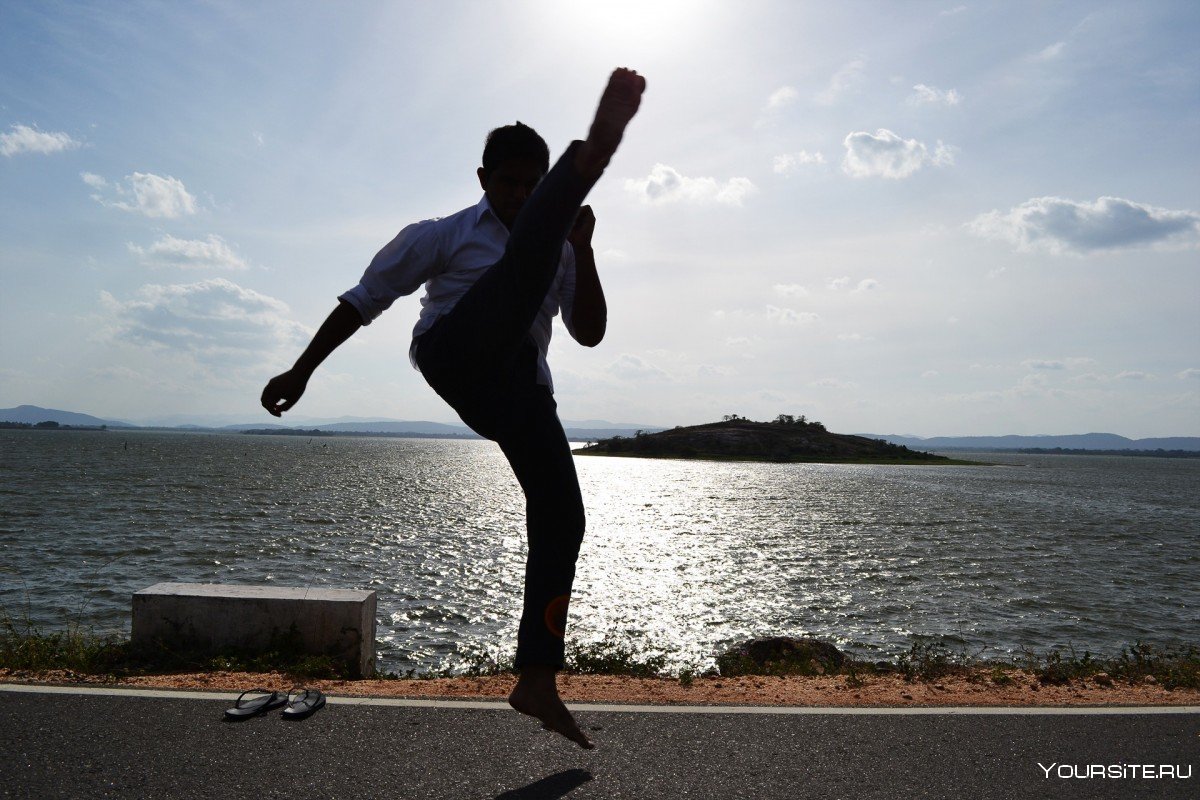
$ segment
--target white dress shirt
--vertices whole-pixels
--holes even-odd
[[[446,217],[425,220],[407,226],[374,257],[357,286],[338,297],[355,307],[366,326],[398,298],[412,293],[424,283],[426,292],[421,301],[420,317],[413,330],[414,341],[408,354],[415,368],[415,338],[430,328],[438,318],[449,312],[482,274],[502,257],[509,232],[492,210],[485,195],[478,204]],[[575,287],[575,258],[571,244],[564,243],[558,269],[530,331],[539,351],[538,366],[538,383],[554,389],[546,358],[552,331],[552,319],[562,307],[564,324],[573,337],[577,338],[571,317]]]

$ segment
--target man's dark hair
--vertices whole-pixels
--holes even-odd
[[[543,175],[549,170],[549,150],[547,144],[534,129],[518,121],[514,124],[496,128],[488,134],[482,158],[482,167],[489,172],[504,162],[515,159],[530,160],[540,165]]]

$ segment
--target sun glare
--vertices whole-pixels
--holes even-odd
[[[632,58],[637,56],[671,54],[687,48],[712,25],[718,7],[713,3],[702,0],[558,0],[538,4],[537,15],[542,22],[553,27],[555,35],[569,37],[590,52]]]

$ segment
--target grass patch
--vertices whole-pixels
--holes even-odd
[[[838,664],[808,655],[758,662],[744,656],[719,656],[716,670],[689,665],[672,673],[667,670],[668,655],[642,653],[628,641],[612,638],[598,642],[568,646],[565,673],[584,675],[606,675],[642,678],[674,678],[685,688],[706,677],[812,675],[845,676],[848,686],[863,686],[868,677],[898,673],[908,681],[933,682],[949,676],[964,676],[970,681],[1008,687],[1014,682],[1013,671],[1024,670],[1043,684],[1056,685],[1088,681],[1104,686],[1119,682],[1131,685],[1154,683],[1166,689],[1200,689],[1200,647],[1193,645],[1156,646],[1140,642],[1124,647],[1116,657],[1099,657],[1086,650],[1081,654],[1071,647],[1040,652],[1024,650],[1011,660],[984,659],[963,649],[953,650],[939,643],[918,642],[892,661],[865,661],[847,657]],[[0,607],[0,669],[34,673],[60,670],[115,679],[133,675],[220,671],[283,672],[299,678],[350,679],[349,665],[330,656],[306,654],[296,629],[277,633],[262,652],[227,650],[215,654],[197,652],[173,642],[158,642],[152,647],[134,648],[129,640],[115,634],[100,634],[74,623],[62,630],[45,633],[26,619],[16,619]],[[510,675],[516,672],[512,656],[499,651],[467,651],[450,667],[429,672],[377,673],[369,677],[389,679],[421,679]]]
[[[954,675],[960,675],[968,672],[973,664],[980,664],[977,656],[973,658],[964,650],[953,651],[941,643],[914,643],[908,652],[896,658],[896,669],[909,681],[931,681]]]
[[[1155,683],[1167,689],[1200,689],[1200,648],[1193,645],[1156,646],[1142,643],[1126,646],[1116,657],[1099,657],[1086,650],[1081,655],[1074,648],[1052,649],[1039,653],[1025,649],[1012,661],[980,658],[983,650],[973,653],[965,649],[954,650],[941,643],[917,642],[906,652],[890,661],[869,662],[848,657],[838,666],[824,660],[819,664],[806,658],[757,662],[742,655],[726,655],[717,659],[720,675],[728,677],[743,675],[843,675],[850,686],[862,686],[865,677],[896,672],[912,682],[934,682],[950,676],[961,676],[972,682],[1008,686],[1014,682],[1013,672],[1023,670],[1033,675],[1042,684],[1058,685],[1089,680],[1102,686],[1117,682],[1130,684]]]
[[[612,675],[645,678],[660,677],[664,675],[667,659],[666,655],[652,655],[640,654],[631,644],[613,639],[606,640],[588,645],[577,645],[568,649],[566,661],[568,671],[574,674],[589,674]]]
[[[1145,644],[1140,643],[1124,649],[1109,672],[1110,677],[1135,682],[1152,676],[1166,688],[1200,688],[1200,649],[1195,646],[1178,647],[1158,650]]]
[[[666,677],[666,656],[640,653],[627,641],[610,638],[594,643],[569,645],[565,654],[564,673],[583,675],[608,675],[645,678]],[[402,673],[380,673],[376,677],[388,679],[409,679],[422,680],[457,677],[486,677],[517,674],[513,655],[499,651],[469,649],[458,652],[455,662],[441,669],[421,671],[411,669]]]
[[[1120,681],[1132,685],[1140,683],[1156,683],[1168,689],[1200,689],[1200,649],[1193,645],[1179,645],[1158,647],[1139,642],[1124,648],[1118,656],[1110,658],[1097,658],[1087,651],[1081,656],[1070,646],[1065,653],[1055,648],[1040,654],[1025,651],[1015,664],[1035,674],[1041,683],[1056,685],[1091,679],[1100,683]]]
[[[0,667],[16,670],[36,671],[62,669],[87,673],[104,672],[113,664],[124,660],[129,643],[114,635],[101,636],[72,624],[66,630],[45,634],[27,622],[14,620],[7,612],[0,612]]]
[[[83,674],[119,678],[133,675],[215,671],[280,672],[308,678],[349,678],[349,665],[327,655],[304,653],[300,636],[295,628],[274,634],[265,649],[251,652],[229,648],[215,653],[198,651],[178,642],[159,641],[144,647],[135,647],[128,639],[116,634],[99,634],[74,622],[62,631],[44,632],[27,619],[16,620],[5,610],[0,609],[0,667],[16,671],[40,672],[54,670],[65,670]]]

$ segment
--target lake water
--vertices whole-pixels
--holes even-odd
[[[568,642],[621,641],[648,655],[666,654],[670,666],[708,666],[721,648],[756,635],[816,635],[865,657],[892,657],[925,640],[990,656],[1065,646],[1110,655],[1138,641],[1160,644],[1200,642],[1200,459],[991,454],[977,457],[1000,466],[962,467],[724,463],[576,457],[589,518],[571,608]],[[378,591],[378,664],[385,671],[453,667],[462,653],[512,653],[519,614],[524,558],[524,499],[498,448],[485,441],[257,436],[230,434],[0,430],[0,609],[52,631],[75,621],[102,631],[129,631],[131,593],[161,581],[367,588]]]

